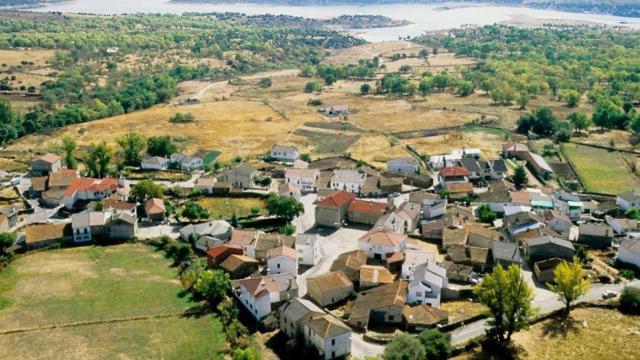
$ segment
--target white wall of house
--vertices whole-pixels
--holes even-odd
[[[292,162],[298,159],[300,155],[299,151],[296,149],[288,151],[279,151],[276,149],[271,149],[271,151],[270,156],[274,159],[282,161],[288,161]]]
[[[410,264],[405,262],[402,266],[401,273],[401,279],[406,280],[410,280],[414,277],[413,276],[415,270],[415,267],[421,264]],[[427,260],[424,261],[427,262]]]
[[[312,331],[309,327],[305,326],[304,329],[305,340],[308,346],[314,346],[324,359],[328,360],[350,354],[351,348],[351,332],[334,337],[326,338],[326,339]]]
[[[299,186],[301,191],[305,192],[309,192],[314,190],[315,182],[317,178],[316,176],[311,177],[307,177],[295,176],[289,174],[285,174],[286,183],[294,184]]]
[[[251,258],[256,259],[255,250],[255,246],[253,245],[243,245],[243,251],[244,255]]]
[[[640,254],[634,253],[630,251],[626,248],[622,246],[619,246],[618,249],[617,256],[617,260],[618,260],[625,263],[633,265],[640,269]]]
[[[364,185],[364,180],[362,183],[356,182],[337,182],[331,181],[330,188],[336,190],[342,190],[351,192],[355,193],[359,193]]]
[[[308,244],[310,245],[304,244],[297,244],[295,245],[298,256],[298,263],[302,265],[308,265],[312,266],[316,264],[319,259],[320,255],[318,241],[317,241],[312,244],[314,245]]]
[[[282,255],[278,256],[275,256],[267,260],[267,275],[286,274],[290,274],[297,275],[298,271],[298,263],[297,259],[293,259],[290,257]]]
[[[634,200],[630,202],[618,196],[616,199],[616,204],[624,210],[628,210],[631,208],[640,208],[640,197],[638,197]]]
[[[572,224],[570,222],[566,222],[556,218],[555,218],[548,222],[549,227],[553,230],[561,234],[567,234],[570,232]]]
[[[243,286],[240,286],[240,292],[239,297],[240,301],[243,305],[255,318],[259,320],[264,317],[268,315],[271,311],[271,297],[269,293],[262,293],[258,298],[254,298]]]
[[[90,227],[78,227],[72,226],[72,227],[74,242],[78,243],[87,242],[92,240],[91,229]]]
[[[436,284],[432,283],[428,283],[429,286],[425,285],[424,281],[411,282],[408,289],[407,298],[407,302],[411,304],[427,304],[432,307],[436,308],[440,308],[441,292],[441,287]]]
[[[143,161],[141,164],[141,169],[148,170],[159,170],[157,171],[167,170],[169,166],[170,160],[168,159],[164,159],[167,161],[160,163],[150,162],[148,163]]]
[[[359,248],[367,253],[369,258],[375,258],[377,257],[383,260],[386,259],[386,255],[404,250],[406,245],[404,241],[400,242],[397,246],[384,246],[371,244],[367,242],[363,241],[359,241]]]

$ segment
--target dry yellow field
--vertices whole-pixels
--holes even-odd
[[[52,59],[55,55],[55,50],[0,50],[0,64],[5,64],[8,66],[20,66],[22,61],[26,61],[33,62],[35,66],[46,66],[48,60]]]
[[[418,52],[425,47],[408,41],[399,41],[392,41],[372,43],[340,50],[331,55],[325,59],[325,62],[336,64],[355,64],[361,59],[372,59],[376,56],[389,56],[395,53],[405,53]]]
[[[354,144],[348,150],[353,158],[361,160],[379,168],[386,168],[387,161],[393,158],[411,156],[400,142],[395,142],[392,146],[392,141],[389,137],[380,135],[367,135],[362,137]]]
[[[454,301],[446,301],[441,303],[440,309],[449,312],[449,322],[451,323],[471,318],[481,314],[489,310],[482,304],[476,302],[472,302],[464,300],[458,300]]]
[[[403,140],[404,143],[409,145],[421,154],[433,155],[449,153],[452,149],[459,148],[479,148],[482,153],[482,157],[486,159],[497,159],[502,149],[502,145],[505,140],[504,135],[493,131],[484,131],[479,128],[472,132],[468,131],[458,131],[447,134],[430,137]]]

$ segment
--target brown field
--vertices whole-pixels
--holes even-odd
[[[371,59],[377,56],[389,56],[394,53],[402,53],[419,52],[422,46],[408,41],[390,41],[384,42],[372,43],[340,50],[331,55],[325,59],[326,62],[336,64],[356,64],[361,59]]]
[[[451,323],[467,319],[481,314],[489,310],[483,305],[478,303],[465,300],[457,300],[455,301],[446,301],[441,303],[440,309],[449,312],[449,322]]]
[[[359,159],[379,168],[386,168],[386,164],[389,159],[400,157],[405,157],[410,155],[400,142],[396,141],[392,144],[393,140],[386,136],[378,135],[367,135],[362,137],[354,144],[348,150],[353,158]]]
[[[21,66],[21,61],[29,61],[34,63],[34,66],[47,66],[47,61],[53,58],[55,54],[55,50],[44,50],[31,49],[27,50],[0,50],[0,64],[5,64],[8,66]]]
[[[638,359],[638,333],[640,333],[640,317],[621,314],[615,310],[589,308],[587,309],[576,309],[571,313],[574,321],[566,334],[561,332],[557,319],[547,320],[532,326],[527,330],[514,334],[514,341],[520,349],[518,359],[576,360],[580,359],[601,360],[615,359],[626,360]],[[465,354],[453,358],[459,360],[478,360],[491,358],[486,354],[478,351],[470,354]]]
[[[433,155],[449,153],[452,149],[459,148],[480,148],[483,158],[488,159],[497,159],[502,149],[502,145],[505,140],[504,134],[499,131],[491,131],[480,128],[473,128],[473,131],[457,131],[442,135],[437,136],[402,140],[404,143],[409,145],[421,154]]]

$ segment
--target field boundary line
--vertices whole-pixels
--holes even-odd
[[[46,325],[33,327],[16,329],[4,330],[0,331],[0,336],[20,333],[50,330],[61,328],[71,328],[94,325],[138,321],[142,321],[168,318],[182,316],[185,314],[181,312],[179,313],[171,313],[151,315],[146,315],[123,318],[116,318],[100,320],[81,321],[79,322],[55,324]]]

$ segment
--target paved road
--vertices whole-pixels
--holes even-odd
[[[453,345],[460,345],[484,335],[487,327],[487,320],[483,319],[469,324],[454,330],[451,333]],[[564,307],[563,303],[555,295],[547,290],[541,292],[536,288],[536,297],[533,302],[534,307],[537,308],[540,315],[547,314],[560,309]],[[580,298],[578,302],[595,301],[601,299],[602,292],[610,290],[620,293],[625,286],[640,286],[640,280],[636,280],[629,282],[625,282],[618,284],[594,284],[591,288],[584,296]],[[545,293],[551,293],[550,295]]]
[[[384,345],[382,345],[366,342],[363,338],[363,334],[353,332],[351,339],[351,356],[357,358],[363,358],[366,356],[372,356],[381,355],[384,351]]]

